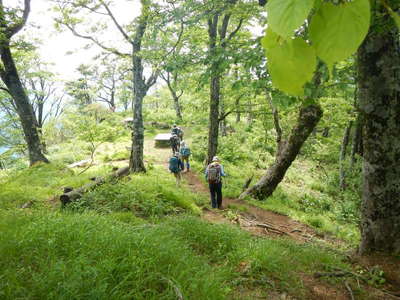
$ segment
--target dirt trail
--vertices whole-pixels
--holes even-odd
[[[319,235],[313,229],[308,226],[283,215],[257,207],[239,199],[223,198],[223,210],[205,209],[203,216],[207,221],[222,223],[236,223],[243,229],[250,232],[255,235],[260,236],[270,236],[268,237],[285,236],[300,242],[307,242],[316,238]],[[189,186],[193,192],[207,194],[209,193],[208,189],[199,178],[198,175],[192,172],[184,173],[183,174],[189,185]],[[237,213],[233,219],[228,219],[226,216],[226,211],[231,208],[236,209]]]

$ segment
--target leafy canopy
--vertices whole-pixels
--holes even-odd
[[[346,59],[356,51],[366,36],[370,25],[370,5],[369,0],[363,0],[343,1],[338,4],[313,0],[270,0],[267,6],[268,18],[268,30],[261,44],[265,50],[273,85],[285,92],[292,95],[304,95],[304,84],[311,80],[313,74],[316,69],[316,61],[318,57],[327,64],[330,69],[335,63]],[[294,39],[295,31],[297,37]]]

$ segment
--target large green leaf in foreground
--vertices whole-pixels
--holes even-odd
[[[314,4],[314,0],[269,0],[267,5],[268,19],[268,24],[272,30],[281,36],[285,38],[292,37],[295,30],[303,24],[307,18]]]
[[[310,29],[310,36],[313,46],[316,50],[318,56],[331,68],[334,63],[345,59],[356,51],[364,39],[368,32],[370,21],[370,9],[369,0],[355,0],[352,2],[348,2],[344,4],[337,5],[327,2],[323,3],[320,8],[311,20]]]
[[[276,34],[272,30],[268,30],[265,36],[262,40],[262,44],[266,51],[267,63],[272,78],[272,82],[275,87],[291,95],[303,95],[304,90],[303,88],[304,84],[312,79],[317,63],[315,52],[315,50],[303,40],[301,38],[291,39],[284,41]]]

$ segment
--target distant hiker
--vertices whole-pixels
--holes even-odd
[[[184,132],[182,128],[178,127],[178,136],[181,142],[182,141],[183,141]]]
[[[179,152],[179,145],[180,145],[178,136],[176,134],[172,134],[170,138],[170,144],[172,151],[173,154],[177,152]]]
[[[174,134],[178,136],[179,131],[179,127],[175,124],[173,124],[173,126],[171,130],[171,134]]]
[[[184,172],[185,164],[186,162],[186,171],[188,172],[190,169],[189,158],[191,154],[190,148],[188,146],[185,142],[186,141],[182,141],[180,144],[180,152],[182,163],[183,169],[182,169]]]
[[[182,129],[175,124],[174,124],[171,130],[171,134],[173,134],[177,135],[181,142],[183,139],[183,135],[184,133]]]
[[[181,172],[183,163],[182,162],[179,157],[179,152],[175,152],[173,156],[170,158],[169,163],[169,169],[174,175],[176,179],[176,182],[177,186],[180,186],[181,176]]]
[[[219,157],[213,156],[212,163],[207,166],[205,173],[206,180],[208,181],[210,191],[212,208],[217,208],[222,209],[222,182],[221,177],[225,175],[223,167],[220,163]]]

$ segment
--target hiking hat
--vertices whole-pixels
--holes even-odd
[[[213,162],[217,162],[220,161],[218,157],[216,156],[214,156],[212,160]]]
[[[186,145],[185,141],[181,141],[180,145],[183,147],[183,146],[187,146]]]
[[[181,154],[179,152],[175,152],[174,155],[175,156],[179,156]]]

